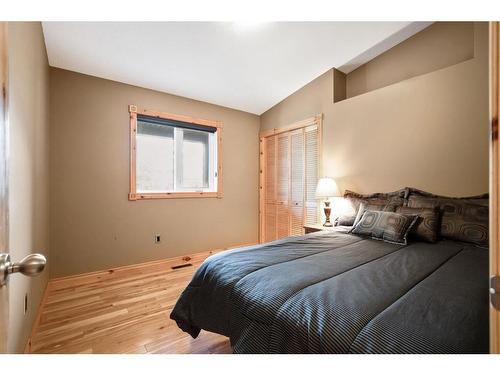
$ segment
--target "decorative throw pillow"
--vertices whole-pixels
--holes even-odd
[[[382,240],[386,242],[404,245],[407,245],[407,237],[412,227],[418,219],[418,215],[409,215],[392,212],[376,211],[364,211],[364,213],[357,225],[350,230],[349,233],[367,236],[369,236],[373,239]]]
[[[398,206],[383,203],[383,204],[361,202],[353,224],[351,225],[356,226],[358,222],[359,222],[365,211],[378,211],[395,212]]]
[[[359,200],[355,200],[348,198],[344,198],[343,202],[341,207],[336,207],[342,210],[343,214],[336,219],[336,225],[343,226],[352,226],[354,222],[357,212],[359,208]]]
[[[408,194],[408,189],[404,188],[393,192],[385,193],[361,194],[349,190],[345,190],[344,198],[350,198],[358,201],[362,201],[377,204],[384,204],[403,205],[404,201]]]
[[[355,218],[355,216],[353,215],[344,215],[340,216],[336,219],[335,224],[337,226],[352,226],[354,222]]]
[[[440,233],[442,237],[460,241],[469,242],[482,247],[488,247],[489,243],[489,237],[488,233],[489,227],[489,221],[488,194],[478,196],[458,198],[439,196],[428,193],[419,191],[412,192],[408,199],[408,207],[428,207],[439,206],[441,217]]]
[[[357,214],[361,203],[363,202],[371,204],[385,205],[402,206],[404,203],[408,193],[407,187],[397,191],[386,193],[361,194],[348,190],[345,191],[344,198],[348,207],[345,209],[346,213],[337,218],[336,225],[341,225],[350,226],[354,225]]]
[[[440,225],[439,218],[440,216],[439,211],[439,207],[427,208],[398,207],[397,207],[396,211],[397,213],[418,215],[418,218],[410,233],[410,237],[432,243],[436,242],[439,237],[439,231]]]
[[[452,197],[442,196],[438,195],[415,188],[409,187],[405,188],[408,192],[407,197],[412,196],[415,198],[415,196],[419,196],[424,197],[442,199],[451,199],[465,201],[469,203],[485,206],[489,206],[489,193],[486,193],[474,196],[462,197]]]

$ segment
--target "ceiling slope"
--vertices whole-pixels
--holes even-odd
[[[42,22],[49,61],[51,66],[216,104],[256,114],[262,113],[332,67],[340,67],[344,72],[348,72],[431,24],[422,22],[275,22],[256,24],[245,24],[218,22]]]

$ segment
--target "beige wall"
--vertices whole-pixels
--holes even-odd
[[[58,69],[51,69],[50,109],[51,123],[51,237],[53,260],[51,276],[68,275],[176,256],[217,248],[258,241],[258,135],[260,122],[258,116],[210,104]],[[223,184],[224,198],[171,199],[143,201],[129,201],[127,196],[129,191],[129,116],[126,109],[130,103],[144,108],[222,121],[224,126],[222,152]],[[160,244],[153,243],[156,232],[163,238]]]
[[[48,256],[49,248],[49,153],[48,126],[49,70],[42,31],[41,24],[37,23],[9,23],[8,29],[9,57],[9,171],[9,248],[13,260],[17,261],[34,251],[43,253]],[[40,277],[30,278],[20,275],[10,276],[9,330],[8,349],[11,353],[22,351],[29,335],[49,274],[47,269]],[[28,312],[24,316],[24,294],[28,293]]]
[[[474,57],[474,24],[470,22],[436,22],[430,26],[363,65],[348,74],[346,80],[347,90],[347,97],[351,97],[399,82],[406,79],[427,73],[468,60]]]
[[[319,113],[324,113],[323,168],[324,175],[335,177],[341,189],[352,189],[363,193],[394,190],[406,186],[416,187],[440,194],[459,195],[479,194],[488,191],[488,31],[486,23],[474,23],[474,58],[433,72],[415,77],[333,104],[332,90],[333,70],[327,72],[263,114],[261,118],[261,128],[266,129],[283,126]]]

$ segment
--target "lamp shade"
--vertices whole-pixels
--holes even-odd
[[[316,198],[320,199],[323,198],[336,197],[340,196],[340,192],[335,181],[331,178],[321,178],[318,182],[316,190]]]

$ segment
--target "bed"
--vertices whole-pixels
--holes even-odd
[[[434,243],[410,242],[406,245],[388,243],[348,233],[344,226],[332,231],[324,231],[216,254],[207,259],[200,267],[174,307],[171,316],[181,329],[196,337],[202,329],[229,336],[234,353],[488,353],[488,250],[466,242],[443,239]]]

